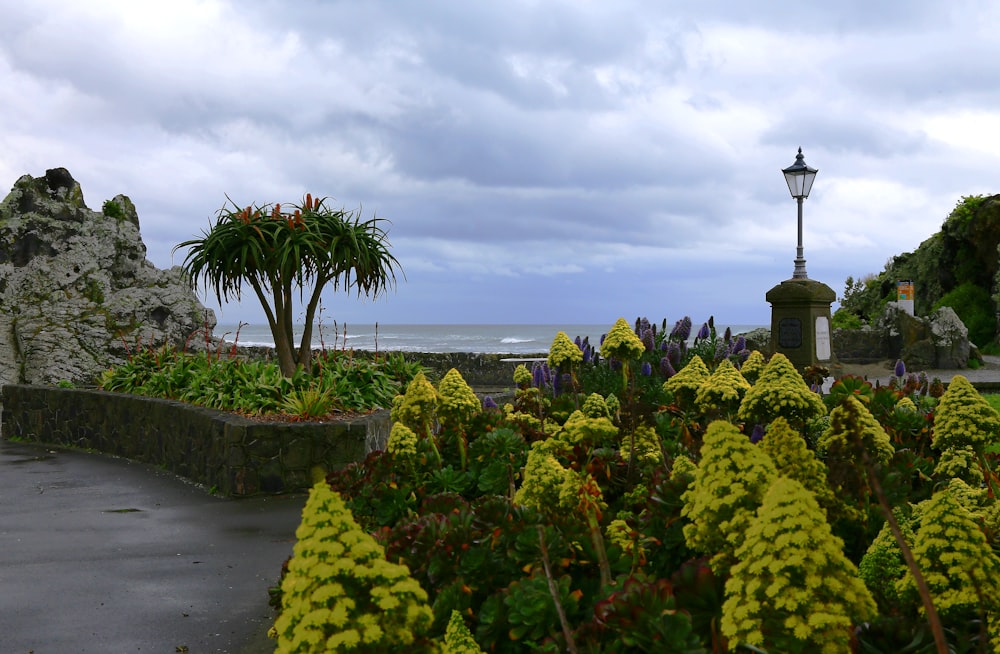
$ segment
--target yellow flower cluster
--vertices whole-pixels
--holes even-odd
[[[605,530],[605,534],[609,542],[621,549],[624,554],[631,557],[635,553],[636,543],[634,536],[634,531],[624,519],[614,519],[608,525]],[[641,546],[640,548],[640,555],[644,555]]]
[[[437,391],[423,373],[417,373],[408,385],[405,394],[394,402],[390,416],[393,421],[403,423],[416,433],[428,435],[436,418],[437,402]]]
[[[408,427],[402,423],[397,422],[392,425],[387,446],[387,450],[395,456],[400,457],[415,456],[417,452],[418,438],[414,432]]]
[[[549,354],[547,360],[549,367],[555,369],[561,369],[565,372],[572,364],[582,362],[583,358],[583,353],[579,347],[571,340],[565,332],[559,331],[556,335],[550,347]]]
[[[858,570],[843,553],[843,542],[833,534],[822,512],[811,493],[795,480],[779,477],[764,496],[759,510],[744,532],[742,541],[736,552],[737,561],[726,583],[721,628],[732,644],[743,643],[776,652],[820,652],[824,654],[839,654],[850,651],[850,630],[853,624],[876,617],[876,607],[873,598],[858,576]]]
[[[580,410],[586,416],[590,418],[598,418],[602,417],[609,418],[613,417],[608,406],[607,402],[604,397],[597,393],[591,393],[585,400]]]
[[[821,507],[828,509],[836,503],[836,498],[827,481],[827,467],[808,447],[803,437],[791,427],[783,417],[778,417],[770,425],[761,443],[762,448],[772,459],[779,475],[796,480],[813,493]]]
[[[533,380],[532,372],[523,364],[519,364],[515,369],[513,375],[513,382],[519,387],[530,386]]]
[[[472,636],[461,615],[458,611],[453,610],[451,614],[449,622],[446,628],[445,636],[442,654],[484,654]]]
[[[624,318],[619,318],[606,336],[601,346],[601,356],[607,359],[614,358],[623,361],[637,359],[645,352],[645,347],[639,337],[635,334],[634,330]]]
[[[747,391],[739,408],[738,417],[742,422],[768,424],[779,416],[785,417],[791,425],[798,428],[815,418],[826,415],[826,408],[820,396],[807,386],[802,376],[783,353],[775,353],[765,367],[756,383]]]
[[[563,444],[554,439],[549,439],[534,442],[529,451],[524,469],[522,486],[517,491],[514,498],[515,503],[533,508],[541,512],[556,510],[559,504],[560,492],[564,483],[571,472],[560,463],[556,456]]]
[[[636,462],[646,465],[658,465],[662,463],[663,455],[659,436],[655,429],[646,425],[638,426],[630,435],[622,435],[620,446],[621,459],[628,461],[631,457],[634,448]]]
[[[698,390],[710,376],[709,370],[699,355],[695,355],[684,367],[663,384],[663,390],[673,395],[676,402],[683,408],[693,409],[695,405],[695,400]]]
[[[682,496],[684,503],[681,514],[691,521],[682,529],[689,548],[713,556],[709,563],[716,572],[724,572],[732,564],[734,552],[761,501],[764,494],[777,474],[774,462],[731,423],[719,420],[711,423],[706,432],[701,450],[701,459],[690,487]]]
[[[936,492],[925,504],[923,514],[914,541],[913,554],[933,597],[937,609],[945,619],[951,614],[959,614],[970,609],[995,614],[1000,608],[1000,558],[994,553],[975,516],[957,500],[950,486]],[[905,598],[916,593],[916,586],[912,575],[907,574],[897,585],[898,593]]]
[[[961,479],[971,484],[981,484],[985,479],[982,469],[979,465],[977,456],[973,448],[969,445],[946,448],[938,459],[934,469],[934,476],[939,479],[947,479],[956,478]]]
[[[302,521],[296,532],[297,541],[282,586],[282,608],[273,630],[278,640],[276,652],[295,653],[396,651],[413,643],[416,636],[425,633],[433,623],[433,614],[427,603],[428,595],[411,576],[406,566],[386,561],[383,548],[356,523],[340,497],[323,480],[314,486],[304,509]]]
[[[443,425],[456,426],[465,424],[481,410],[482,406],[480,401],[474,392],[461,375],[458,370],[451,368],[438,384],[438,394],[437,413],[438,419]]]
[[[756,383],[766,366],[767,362],[763,354],[759,350],[754,350],[749,355],[740,368],[740,372],[751,385]]]
[[[617,441],[618,428],[614,425],[608,417],[587,417],[581,410],[576,410],[568,418],[558,436],[561,440],[572,445],[581,444],[591,447],[598,447],[605,444],[613,443]]]
[[[698,408],[703,414],[721,414],[727,417],[736,413],[745,394],[752,387],[749,383],[729,359],[724,359],[704,382],[696,390],[695,401]]]
[[[933,445],[941,450],[968,445],[979,453],[986,446],[996,441],[1000,435],[1000,416],[979,393],[964,376],[959,375],[953,378],[935,410]]]
[[[828,459],[832,458],[842,462],[850,461],[861,462],[861,452],[856,448],[863,447],[874,462],[885,464],[891,460],[895,451],[885,430],[864,404],[854,396],[849,396],[830,413],[830,425],[819,438],[817,447]]]

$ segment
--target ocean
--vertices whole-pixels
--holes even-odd
[[[442,353],[455,352],[517,354],[532,354],[547,353],[554,338],[559,331],[565,332],[571,339],[589,337],[591,343],[596,346],[613,325],[577,324],[522,325],[416,324],[411,325],[377,324],[338,324],[315,327],[312,340],[314,348],[417,352]],[[267,324],[245,324],[241,325],[217,325],[213,335],[241,345],[273,346],[273,339]],[[732,333],[738,334],[760,327],[760,325],[731,325]],[[725,332],[726,325],[717,324],[717,332],[720,336]],[[695,323],[691,333],[696,334],[702,323]],[[301,331],[297,329],[296,337],[301,339]],[[672,329],[673,323],[668,323],[668,329]]]

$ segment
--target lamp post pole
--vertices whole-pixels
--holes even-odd
[[[804,197],[796,197],[797,201],[797,239],[796,258],[794,262],[793,279],[807,279],[806,262],[804,258],[803,245],[803,203]]]
[[[808,197],[818,170],[807,166],[800,146],[794,164],[782,170],[792,197],[797,200],[798,210],[796,259],[794,261],[793,279],[808,279],[803,251],[803,200]]]

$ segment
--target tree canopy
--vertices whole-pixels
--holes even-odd
[[[231,200],[219,210],[215,224],[199,237],[182,242],[174,249],[189,248],[182,266],[193,281],[213,290],[218,301],[240,299],[245,284],[252,288],[263,308],[275,342],[277,358],[283,374],[290,377],[297,367],[306,365],[310,361],[313,325],[323,289],[330,286],[374,298],[395,286],[399,263],[390,251],[383,218],[363,219],[358,212],[329,208],[326,198],[316,199],[307,193],[301,205],[291,205],[291,211],[283,210],[280,203],[240,207]],[[294,302],[296,294],[305,311],[301,341],[297,348],[294,341]]]

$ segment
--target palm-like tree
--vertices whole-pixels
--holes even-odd
[[[200,237],[182,242],[174,249],[189,248],[182,266],[194,282],[202,281],[206,289],[214,289],[218,301],[240,298],[245,283],[252,287],[265,312],[275,343],[279,366],[285,376],[292,376],[297,368],[310,362],[313,323],[323,288],[329,285],[373,297],[395,286],[399,263],[390,251],[383,219],[373,217],[363,221],[359,212],[330,209],[324,199],[314,199],[307,193],[301,205],[292,205],[293,211],[283,211],[280,204],[240,207],[231,201],[218,212],[215,224]],[[305,303],[304,331],[297,349],[293,332],[293,298],[297,291],[300,303]]]

